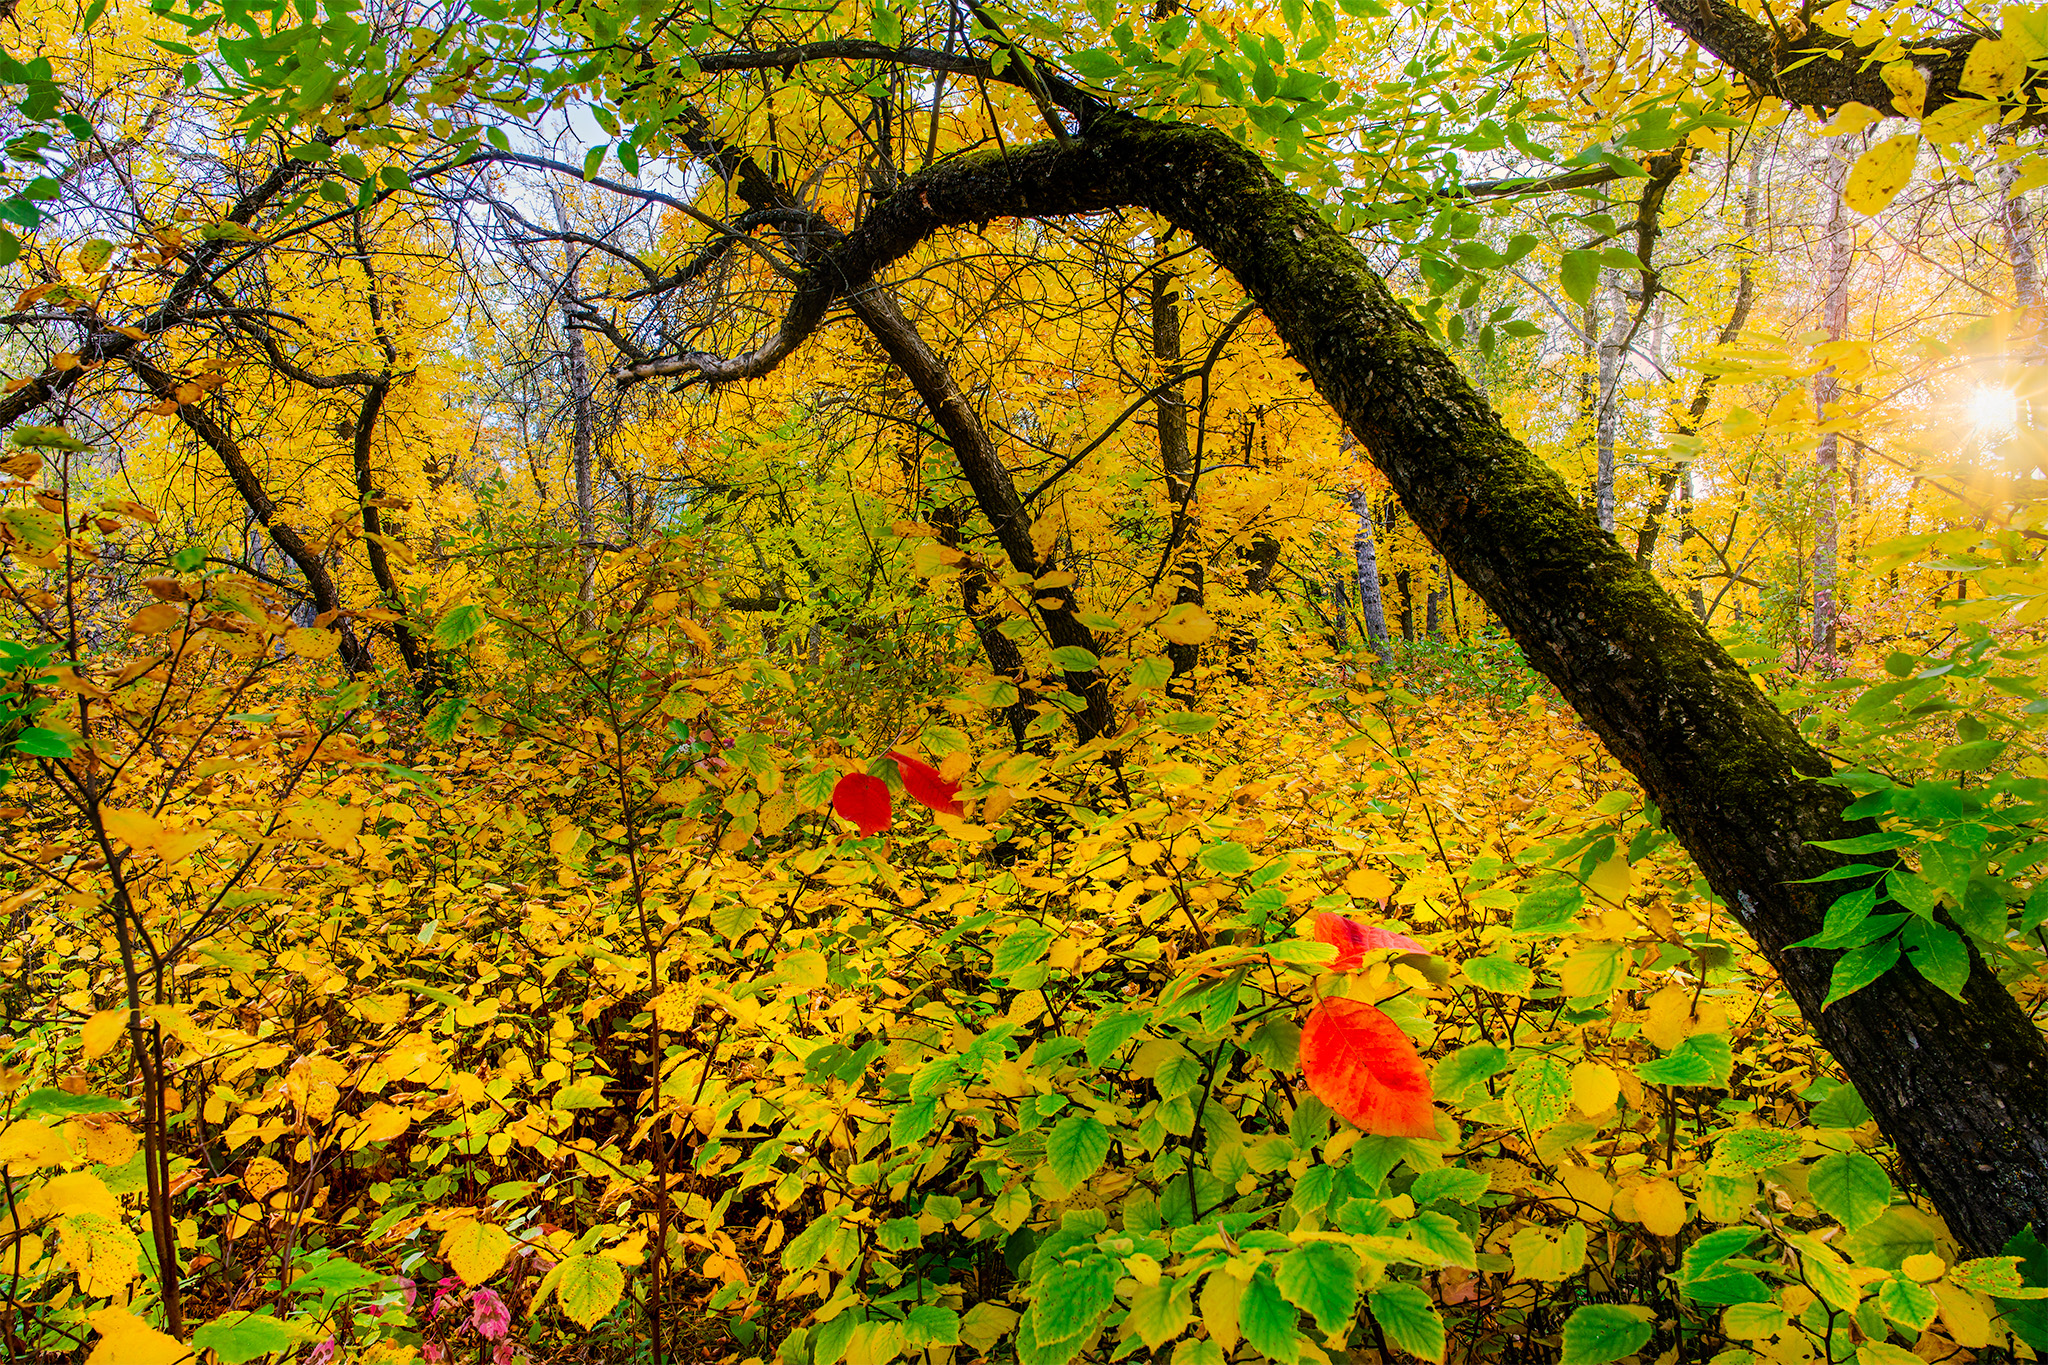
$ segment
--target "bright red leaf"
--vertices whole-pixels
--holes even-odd
[[[1415,1045],[1384,1012],[1361,1002],[1342,998],[1325,1000],[1310,1013],[1300,1037],[1300,1061],[1310,1089],[1337,1113],[1371,1135],[1404,1137],[1434,1137],[1437,1133],[1431,1084]]]
[[[1333,913],[1319,913],[1315,919],[1314,935],[1317,940],[1338,947],[1339,955],[1328,967],[1333,971],[1351,970],[1361,966],[1365,953],[1373,950],[1388,949],[1404,953],[1430,954],[1430,950],[1413,938],[1376,926],[1364,925],[1346,916]]]
[[[892,751],[887,755],[897,763],[907,795],[929,809],[956,817],[964,815],[958,797],[960,783],[947,780],[932,766],[900,752]]]
[[[832,796],[833,809],[837,814],[855,825],[864,836],[871,836],[890,827],[892,812],[892,804],[887,784],[881,779],[862,773],[850,773],[841,777],[835,785]]]

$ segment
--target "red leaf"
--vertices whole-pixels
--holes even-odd
[[[832,803],[835,812],[858,828],[863,836],[870,836],[890,827],[892,812],[892,804],[887,785],[883,780],[863,773],[849,773],[839,779],[833,790]]]
[[[1382,949],[1429,955],[1431,951],[1413,938],[1376,926],[1364,925],[1343,915],[1332,913],[1319,913],[1315,919],[1314,935],[1317,940],[1338,947],[1339,955],[1328,967],[1333,971],[1352,970],[1361,965],[1366,952]]]
[[[1300,1040],[1300,1061],[1310,1089],[1336,1112],[1369,1134],[1402,1137],[1435,1137],[1437,1132],[1431,1084],[1414,1044],[1383,1011],[1350,999],[1327,999],[1307,1018]]]
[[[956,817],[962,816],[963,810],[958,799],[960,783],[944,779],[936,769],[920,760],[892,750],[887,756],[897,762],[906,792],[911,798],[930,809]]]

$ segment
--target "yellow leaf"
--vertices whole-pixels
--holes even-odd
[[[2002,37],[2019,51],[2023,59],[2030,61],[2048,56],[2048,5],[2026,4],[2008,4],[2003,8],[2002,23]]]
[[[138,1272],[141,1250],[139,1240],[119,1221],[118,1215],[86,1211],[67,1215],[59,1224],[65,1257],[76,1274],[80,1292],[90,1298],[110,1298],[122,1296]]]
[[[141,635],[155,635],[170,629],[185,618],[185,610],[181,605],[165,602],[157,602],[139,609],[126,623],[126,628],[129,632]]]
[[[1927,87],[1927,76],[1912,61],[1902,59],[1885,64],[1880,70],[1880,75],[1894,96],[1893,104],[1896,111],[1909,117],[1917,118],[1922,115]]]
[[[442,1238],[441,1249],[442,1257],[461,1279],[470,1286],[481,1285],[499,1270],[511,1250],[512,1238],[503,1228],[467,1219],[450,1226]]]
[[[88,1316],[87,1321],[100,1336],[85,1365],[174,1365],[194,1359],[191,1349],[119,1307],[108,1307]]]
[[[1964,142],[1973,137],[1992,121],[1998,113],[1998,105],[1992,100],[1968,99],[1949,102],[1921,122],[1920,132],[1927,140],[1942,145]]]
[[[1899,1269],[1909,1278],[1920,1283],[1929,1283],[1940,1278],[1947,1266],[1941,1257],[1926,1252],[1905,1257]]]
[[[1849,171],[1844,190],[1844,199],[1848,206],[1868,216],[1881,211],[1905,186],[1911,177],[1919,146],[1918,135],[1901,134],[1874,145],[1863,153]]]
[[[26,1195],[20,1205],[24,1219],[30,1222],[40,1222],[55,1216],[69,1216],[82,1213],[100,1213],[117,1219],[121,1213],[119,1201],[99,1178],[88,1173],[79,1172],[52,1178]]]
[[[1532,1225],[1524,1227],[1510,1239],[1508,1249],[1513,1261],[1517,1278],[1559,1283],[1576,1275],[1586,1262],[1587,1226],[1581,1222],[1569,1223],[1554,1239],[1544,1227]]]
[[[1633,890],[1634,882],[1632,871],[1625,857],[1618,854],[1595,867],[1585,878],[1585,885],[1588,890],[1615,904],[1621,903]]]
[[[1210,1272],[1198,1297],[1201,1315],[1211,1337],[1226,1354],[1234,1351],[1240,1337],[1239,1310],[1244,1283],[1224,1270]]]
[[[1157,624],[1158,633],[1173,644],[1198,645],[1215,635],[1216,625],[1199,604],[1183,603],[1172,607]]]
[[[273,1158],[258,1156],[249,1162],[244,1171],[242,1182],[253,1198],[260,1202],[273,1192],[281,1189],[288,1183],[289,1175],[285,1167]]]
[[[1611,1068],[1602,1064],[1588,1061],[1577,1064],[1571,1074],[1573,1102],[1583,1114],[1590,1116],[1603,1113],[1614,1105],[1619,1095],[1619,1078]]]
[[[1973,46],[1967,58],[1959,84],[1964,91],[1994,99],[2008,94],[2018,87],[2025,73],[2027,57],[2018,44],[2001,37],[1982,39]]]
[[[1690,994],[1681,986],[1672,983],[1657,991],[1647,1003],[1641,1025],[1642,1035],[1661,1049],[1668,1052],[1676,1048],[1692,1031],[1691,1025]]]
[[[295,627],[284,632],[282,641],[291,652],[303,658],[316,661],[323,661],[334,657],[339,647],[339,637],[333,630]]]
[[[362,806],[344,806],[335,802],[318,799],[308,799],[296,803],[285,812],[284,830],[290,837],[315,839],[338,851],[350,852],[349,842],[360,830],[365,814]]]
[[[617,1305],[623,1295],[625,1272],[618,1262],[600,1255],[582,1254],[570,1258],[549,1274],[555,1281],[557,1299],[564,1313],[584,1328],[591,1328]]]
[[[1950,1337],[1959,1345],[1971,1350],[1979,1350],[1989,1345],[1991,1338],[1990,1316],[1977,1296],[1946,1282],[1937,1282],[1931,1286],[1940,1305],[1941,1317]]]
[[[1395,889],[1394,883],[1383,873],[1374,868],[1362,868],[1353,869],[1344,879],[1344,888],[1347,893],[1358,899],[1377,903],[1392,895]]]
[[[1567,999],[1578,1000],[1592,998],[1605,1000],[1619,982],[1626,951],[1621,943],[1592,943],[1579,949],[1566,958],[1559,970],[1560,983]]]
[[[1637,1216],[1647,1231],[1659,1236],[1676,1236],[1687,1222],[1685,1199],[1674,1183],[1667,1180],[1654,1180],[1637,1187],[1634,1191],[1634,1205]]]
[[[1565,1166],[1558,1171],[1560,1182],[1576,1204],[1586,1207],[1575,1211],[1581,1213],[1588,1209],[1604,1214],[1613,1211],[1614,1191],[1609,1181],[1598,1171],[1582,1166]]]
[[[555,857],[566,860],[574,855],[578,842],[583,838],[583,831],[573,824],[566,824],[554,831],[550,839],[550,849]]]
[[[81,1033],[84,1057],[91,1059],[104,1055],[117,1043],[127,1027],[130,1012],[125,1008],[98,1011],[89,1018],[82,1027]],[[113,832],[109,821],[109,833]],[[115,812],[106,812],[110,817]]]
[[[111,1166],[122,1165],[135,1155],[140,1146],[140,1138],[133,1129],[109,1115],[96,1115],[73,1119],[65,1124],[62,1135],[78,1156],[88,1161]]]
[[[783,978],[794,991],[808,991],[825,985],[827,978],[827,964],[821,953],[809,948],[788,954],[781,962]]]
[[[60,1165],[72,1159],[72,1152],[62,1136],[39,1121],[24,1119],[11,1124],[0,1135],[0,1162],[10,1175],[26,1175],[42,1167]]]
[[[1833,137],[1856,134],[1885,117],[1880,111],[1859,102],[1852,102],[1840,108],[1835,115],[1820,131],[1820,136]]]

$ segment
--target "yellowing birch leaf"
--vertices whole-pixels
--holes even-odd
[[[502,1228],[467,1219],[450,1226],[444,1234],[441,1245],[442,1257],[461,1279],[471,1287],[481,1285],[501,1268],[513,1245],[510,1235]]]
[[[99,1178],[87,1172],[77,1172],[52,1178],[34,1189],[22,1200],[20,1206],[23,1218],[26,1222],[40,1222],[50,1218],[88,1212],[104,1214],[112,1218],[120,1217],[120,1203]]]
[[[65,1258],[77,1276],[79,1291],[90,1298],[112,1298],[122,1296],[138,1272],[141,1249],[139,1241],[119,1220],[117,1215],[88,1211],[68,1215],[60,1221],[61,1244]]]
[[[1844,189],[1844,201],[1850,207],[1866,215],[1876,214],[1891,202],[1910,180],[1919,146],[1919,136],[1909,133],[1895,136],[1874,145],[1863,153],[1849,171]]]
[[[1573,1103],[1584,1114],[1590,1116],[1603,1113],[1613,1106],[1619,1096],[1620,1088],[1619,1078],[1612,1068],[1602,1064],[1588,1061],[1575,1065],[1571,1074]]]
[[[129,1011],[125,1008],[98,1011],[86,1020],[81,1030],[83,1053],[88,1060],[107,1054],[119,1040],[127,1027]]]
[[[87,1322],[99,1336],[85,1365],[178,1365],[193,1360],[192,1349],[152,1327],[122,1307],[109,1307],[87,1316]]]
[[[1634,1189],[1634,1205],[1636,1214],[1646,1230],[1658,1236],[1676,1236],[1686,1223],[1686,1204],[1683,1196],[1674,1183],[1667,1180],[1654,1180]]]
[[[26,1175],[44,1167],[60,1165],[72,1159],[72,1152],[62,1136],[37,1120],[23,1119],[8,1126],[0,1135],[0,1163],[10,1175]]]

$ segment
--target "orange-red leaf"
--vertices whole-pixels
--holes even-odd
[[[961,784],[944,779],[935,768],[915,758],[892,750],[887,756],[897,763],[906,792],[911,798],[930,809],[957,817],[964,814],[957,795]]]
[[[1317,940],[1338,947],[1339,955],[1330,965],[1330,971],[1351,970],[1361,965],[1366,952],[1387,949],[1403,953],[1429,954],[1430,950],[1413,938],[1376,926],[1364,925],[1346,916],[1333,913],[1319,913],[1315,920],[1314,935]]]
[[[1337,1113],[1371,1135],[1432,1138],[1437,1134],[1431,1084],[1414,1044],[1383,1011],[1351,999],[1327,999],[1307,1018],[1300,1040],[1300,1061],[1310,1089]]]
[[[864,836],[871,836],[890,827],[892,812],[890,795],[886,783],[880,779],[863,773],[849,773],[839,779],[834,788],[832,798],[833,809],[840,816],[856,826]]]

